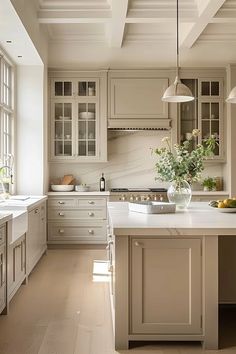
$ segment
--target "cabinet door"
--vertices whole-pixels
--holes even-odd
[[[0,309],[0,313],[5,306],[6,300],[6,249],[5,245],[2,245],[0,248]]]
[[[126,118],[133,119],[164,118],[168,118],[168,104],[162,101],[162,96],[168,85],[168,79],[164,78],[112,78],[110,82],[110,111],[110,119],[122,119]]]
[[[46,250],[47,246],[47,234],[46,230],[47,228],[46,221],[47,217],[46,212],[46,202],[45,202],[41,205],[40,210],[40,220],[39,239],[39,245],[38,249],[39,253],[39,257],[41,257],[42,253]]]
[[[99,131],[98,116],[98,103],[95,101],[84,101],[77,102],[77,134],[76,151],[76,155],[81,159],[87,159],[89,156],[89,159],[98,157],[98,140],[97,138],[99,134],[98,129]]]
[[[204,78],[198,80],[199,86],[199,91],[198,96],[199,98],[208,99],[215,98],[217,99],[222,97],[223,95],[223,80],[220,78]]]
[[[132,333],[167,334],[185,334],[189,333],[193,334],[201,333],[201,290],[201,240],[197,239],[184,239],[180,240],[172,239],[132,239],[131,284],[131,329]]]
[[[11,245],[9,246],[8,251],[8,261],[9,259],[8,266],[8,292],[9,300],[11,299],[17,290],[19,288],[25,277],[26,271],[26,254],[25,239],[25,235],[19,239]]]
[[[29,274],[32,270],[38,260],[39,247],[40,239],[40,209],[37,207],[29,212],[28,217],[28,221],[27,242],[27,273]]]
[[[217,144],[215,148],[214,153],[215,157],[219,157],[222,156],[223,132],[223,103],[219,100],[213,100],[209,101],[205,100],[199,100],[199,128],[201,132],[201,137],[200,142],[205,139],[206,139],[210,136],[214,136],[216,140]]]
[[[51,97],[54,98],[59,98],[66,97],[68,98],[73,96],[74,92],[73,81],[70,79],[62,79],[58,78],[60,79],[52,79],[51,82]]]
[[[74,135],[73,122],[73,101],[69,100],[53,100],[51,108],[51,145],[52,157],[59,159],[62,158],[72,158],[74,153],[73,144]]]

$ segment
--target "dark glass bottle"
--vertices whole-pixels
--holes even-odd
[[[101,193],[103,191],[105,191],[105,182],[104,173],[102,173],[102,177],[100,179],[100,189]]]

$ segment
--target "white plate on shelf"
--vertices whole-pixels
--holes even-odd
[[[95,113],[93,112],[80,112],[79,115],[80,118],[83,119],[94,119],[95,117]]]

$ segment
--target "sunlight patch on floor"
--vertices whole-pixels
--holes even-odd
[[[109,276],[110,274],[108,270],[109,264],[109,262],[108,261],[94,260],[93,265],[93,281],[96,282],[108,282],[109,280]]]

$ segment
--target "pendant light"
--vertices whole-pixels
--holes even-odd
[[[226,100],[227,103],[236,103],[236,85],[230,92]]]
[[[195,100],[191,91],[187,86],[182,83],[179,77],[179,17],[178,0],[177,0],[176,5],[177,3],[177,10],[176,8],[177,16],[177,22],[176,20],[177,29],[176,44],[177,54],[176,77],[174,83],[167,88],[162,98],[162,101],[169,102],[174,102],[176,103],[181,102],[185,102]]]

